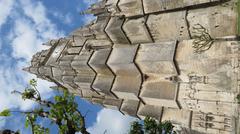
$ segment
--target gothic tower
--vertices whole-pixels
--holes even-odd
[[[51,46],[51,48],[38,53],[33,56],[30,67],[23,69],[36,75],[41,78],[55,83],[60,87],[65,87],[71,92],[93,103],[99,104],[105,107],[119,110],[121,113],[143,118],[148,115],[161,121],[170,120],[173,124],[186,133],[200,133],[219,134],[240,133],[238,129],[239,121],[239,109],[236,98],[239,93],[240,83],[239,60],[240,42],[238,41],[239,33],[239,5],[238,0],[103,0],[93,5],[81,14],[95,14],[96,20],[85,26],[78,29],[65,38],[50,41],[44,44]]]

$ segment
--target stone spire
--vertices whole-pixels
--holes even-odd
[[[24,70],[34,74],[41,78],[56,83],[58,87],[65,88],[71,92],[95,104],[118,110],[122,113],[141,118],[148,116],[153,117],[161,121],[169,120],[179,129],[189,131],[189,133],[211,133],[215,134],[222,133],[226,134],[233,133],[239,133],[237,128],[238,124],[238,105],[236,101],[236,97],[239,93],[239,43],[237,39],[239,33],[237,32],[238,24],[237,0],[224,1],[218,0],[175,0],[171,1],[161,0],[105,0],[92,5],[85,13],[91,13],[96,16],[96,20],[85,26],[75,30],[67,37],[45,43],[52,47],[37,53],[33,56],[30,67],[24,68]],[[202,51],[196,54],[196,49]]]

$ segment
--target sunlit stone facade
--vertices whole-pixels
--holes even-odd
[[[76,30],[66,37],[56,40],[52,40],[44,44],[52,47],[34,55],[31,62],[31,66],[25,69],[41,78],[55,83],[60,87],[65,87],[71,92],[93,103],[99,104],[105,107],[118,110],[122,113],[141,118],[148,116],[153,117],[161,121],[170,120],[183,133],[235,134],[240,133],[238,129],[238,113],[239,111],[236,97],[239,93],[240,84],[239,59],[240,42],[238,40],[238,0],[232,0],[228,1],[224,0],[104,0],[93,5],[86,11],[81,14],[90,13],[96,15],[96,20],[85,26]]]

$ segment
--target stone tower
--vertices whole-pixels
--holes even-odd
[[[81,14],[95,14],[96,20],[85,26],[78,29],[65,38],[50,41],[44,44],[52,47],[50,49],[39,52],[33,56],[30,67],[23,69],[36,75],[41,78],[55,83],[60,87],[65,87],[71,92],[93,103],[99,104],[105,107],[119,110],[121,113],[143,118],[148,115],[161,121],[170,120],[183,133],[235,134],[239,133],[238,126],[239,110],[236,97],[239,93],[240,84],[239,61],[240,42],[238,41],[239,29],[239,21],[238,0],[103,0],[93,5]]]

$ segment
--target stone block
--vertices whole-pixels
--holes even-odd
[[[194,72],[196,72],[204,76],[215,73],[220,72],[224,73],[229,72],[226,70],[231,70],[230,59],[232,58],[227,58],[233,56],[231,53],[231,48],[229,47],[230,43],[230,42],[225,41],[221,42],[214,42],[208,50],[204,52],[199,54],[194,52],[195,51],[193,47],[192,48],[193,43],[193,39],[188,41],[183,41],[179,43],[176,54],[176,60],[178,64],[179,69],[181,73],[187,75]]]
[[[176,108],[180,108],[180,107],[177,101],[178,88],[178,84],[169,82],[164,82],[161,81],[157,82],[146,82],[142,85],[141,94],[140,92],[140,97],[146,104],[151,105],[161,106],[168,107]]]
[[[52,77],[52,71],[51,67],[45,67],[41,66],[43,67],[39,67],[38,72],[42,75],[48,76]]]
[[[206,8],[202,8],[193,10],[191,10],[188,12],[187,19],[189,23],[190,28],[190,32],[193,37],[197,34],[193,32],[198,32],[193,28],[197,28],[200,26],[196,26],[199,24],[205,29],[208,34],[213,38],[233,37],[235,37],[238,35],[237,30],[237,26],[238,22],[237,17],[237,8],[235,3],[233,2],[229,2],[227,6],[220,5]]]
[[[178,11],[174,12],[164,13],[162,14],[150,15],[147,21],[147,25],[154,40],[155,41],[171,41],[180,40],[189,39],[188,27],[187,25],[185,15],[186,17],[186,11]]]
[[[91,85],[95,77],[94,75],[83,74],[79,74],[73,79],[75,84],[79,86],[82,90],[87,90],[91,89]]]
[[[136,63],[139,67],[143,73],[149,76],[151,75],[160,76],[174,76],[178,74],[176,66],[174,62],[174,58],[176,46],[176,42],[175,41],[173,42],[161,42],[157,43],[141,44],[136,57]]]
[[[82,48],[83,47],[72,47],[67,49],[67,53],[70,54],[74,55],[75,53],[75,55],[79,54]]]
[[[141,17],[143,18],[134,19],[130,19],[126,20],[123,26],[123,30],[124,30],[127,36],[131,42],[132,44],[143,43],[149,43],[153,42],[148,30],[146,26],[146,22],[145,18]]]
[[[164,108],[163,111],[161,121],[170,121],[175,125],[179,125],[183,127],[189,128],[190,127],[191,115],[191,111],[179,109],[169,108]]]
[[[109,22],[105,30],[108,35],[113,42],[119,44],[129,44],[129,42],[125,34],[122,29],[122,26],[124,22],[124,18],[122,17],[112,17]]]
[[[80,36],[75,36],[77,35],[73,36],[73,41],[72,46],[83,46],[87,39],[87,38]]]
[[[163,107],[159,106],[151,105],[146,105],[148,104],[145,105],[141,103],[140,102],[140,106],[137,113],[138,117],[139,117],[144,120],[146,116],[147,117],[151,117],[154,118],[158,120],[160,120],[162,113]]]
[[[106,49],[101,49],[97,51],[94,52],[89,62],[89,64],[97,73],[102,74],[109,75],[113,75],[110,70],[106,64],[108,58],[110,54],[111,50],[110,48]]]
[[[169,10],[182,7],[184,6],[184,5],[183,1],[185,0],[143,0],[144,9],[145,13],[148,13],[146,14],[150,13],[162,11]]]
[[[62,61],[70,61],[74,59],[75,55],[64,55],[64,54],[57,60]]]
[[[124,113],[125,114],[133,116],[137,117],[135,116],[137,116],[137,112],[139,103],[139,101],[133,100],[124,100],[121,106],[120,111]]]
[[[138,100],[138,96],[141,84],[141,75],[137,75],[139,76],[118,76],[116,77],[112,88],[112,92],[118,96],[119,98],[130,99]]]
[[[146,14],[158,12],[172,10],[176,9],[180,9],[184,10],[185,7],[193,6],[197,6],[201,4],[208,4],[211,2],[221,1],[219,0],[143,0],[143,3],[145,11]]]
[[[75,76],[63,76],[62,79],[63,83],[67,84],[72,83],[73,83],[74,77]]]
[[[139,75],[139,72],[134,63],[134,60],[138,46],[139,45],[114,45],[114,47],[112,51],[108,61],[107,64],[108,64],[115,74],[120,75]]]
[[[96,20],[96,24],[95,22],[91,27],[91,30],[92,28],[97,39],[108,39],[108,37],[105,32],[104,29],[107,25],[110,19],[110,17],[108,16],[98,16]]]
[[[122,104],[122,100],[120,99],[104,99],[103,105],[107,108],[109,108],[115,110],[119,110]]]
[[[63,72],[61,69],[53,67],[52,69],[53,77],[60,76],[64,73]]]
[[[140,0],[120,0],[118,4],[118,5],[121,10],[121,14],[124,14],[126,17],[137,16],[145,14],[143,12],[142,1]]]
[[[51,58],[50,56],[46,63],[48,65],[52,65],[53,66],[57,64],[58,63],[56,63],[59,58],[60,57],[62,52],[66,46],[68,41],[63,39],[61,39],[54,45],[53,49],[54,47],[54,49],[51,54]]]
[[[113,84],[114,76],[112,75],[106,75],[98,74],[92,85],[92,88],[96,90],[97,91],[101,92],[108,95],[112,95],[111,90],[111,88]]]

